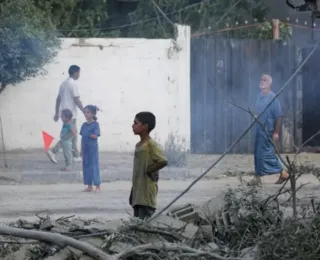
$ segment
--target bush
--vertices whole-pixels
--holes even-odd
[[[59,46],[59,41],[54,32],[54,27],[51,22],[46,16],[44,12],[35,7],[32,0],[17,0],[13,1],[5,1],[0,7],[0,18],[1,22],[0,33],[0,81],[2,85],[13,84],[18,83],[28,78],[36,76],[40,73],[45,73],[43,66],[52,60],[56,53]]]
[[[168,138],[162,148],[164,152],[168,159],[168,166],[172,166],[179,167],[185,166],[187,163],[187,156],[188,152],[185,149],[185,143],[186,143],[185,139],[182,139],[173,134],[169,134]]]

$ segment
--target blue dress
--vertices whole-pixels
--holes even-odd
[[[282,172],[282,167],[280,161],[275,152],[274,147],[269,138],[270,136],[272,139],[272,135],[275,129],[275,122],[278,117],[282,116],[282,112],[279,100],[275,99],[273,102],[261,116],[259,119],[259,121],[264,127],[267,131],[265,131],[261,125],[256,122],[256,130],[254,152],[254,157],[255,171],[256,175],[261,176],[275,174]],[[256,107],[256,115],[260,115],[266,107],[275,96],[276,95],[272,92],[265,95],[259,95],[257,100]]]
[[[83,174],[83,180],[85,185],[91,185],[98,186],[101,184],[100,177],[99,162],[98,143],[97,139],[90,138],[90,135],[100,136],[100,128],[98,122],[95,121],[91,123],[84,123],[81,128],[80,133],[82,137],[81,144],[82,152]]]

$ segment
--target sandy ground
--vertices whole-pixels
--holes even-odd
[[[130,182],[126,181],[118,181],[110,183],[104,183],[102,192],[98,194],[80,192],[84,187],[80,184],[62,184],[40,185],[9,185],[1,186],[0,211],[0,221],[5,222],[11,221],[20,218],[33,220],[36,214],[42,212],[51,216],[56,217],[75,215],[87,218],[93,218],[97,217],[107,219],[124,218],[128,217],[133,212],[128,204],[128,198],[130,187]],[[218,180],[199,181],[177,204],[192,203],[198,205],[203,203],[229,187],[237,187],[241,182],[233,176]],[[188,186],[191,181],[168,180],[164,180],[159,182],[159,208],[163,207]],[[320,195],[320,189],[319,181],[312,176],[306,174],[298,183],[309,183],[309,185],[299,192],[300,197],[305,199]],[[271,194],[277,191],[278,186],[273,185],[274,180],[273,176],[264,179],[264,189]],[[244,179],[249,180],[249,176]]]
[[[53,217],[75,215],[87,218],[99,217],[108,219],[125,218],[131,214],[131,209],[128,203],[128,198],[130,186],[132,156],[128,154],[102,154],[101,159],[102,174],[104,182],[102,186],[103,191],[99,194],[81,192],[82,188],[80,165],[77,165],[74,171],[69,173],[62,173],[58,171],[59,165],[51,164],[43,154],[38,152],[18,153],[8,155],[9,169],[0,168],[1,187],[0,194],[0,221],[7,222],[20,218],[35,219],[35,214],[43,211]],[[228,172],[236,172],[245,176],[247,172],[252,171],[253,156],[245,155],[228,155],[214,170],[209,173],[208,177],[195,185],[177,204],[191,203],[200,204],[215,196],[220,192],[230,187],[237,187],[241,183],[237,177],[229,177]],[[158,200],[159,208],[163,207],[189,185],[193,179],[218,157],[212,154],[211,156],[193,156],[189,158],[186,166],[181,168],[169,168],[162,172],[159,186],[159,196]],[[320,187],[318,179],[311,175],[304,175],[298,183],[310,183],[298,193],[300,197],[306,199],[316,196],[320,196]],[[320,155],[303,154],[299,156],[299,161],[309,164],[320,165]],[[269,176],[264,179],[264,189],[271,193],[276,192],[278,187],[273,184],[277,177]],[[244,180],[248,180],[252,177],[246,176]]]
[[[63,159],[61,153],[58,155],[59,164],[54,164],[50,162],[45,154],[41,151],[27,151],[29,152],[11,153],[7,154],[6,157],[8,168],[4,168],[4,154],[0,152],[0,181],[6,179],[25,184],[46,184],[69,183],[81,183],[82,179],[81,164],[75,164],[72,172],[60,172],[59,170],[63,165]],[[132,154],[124,153],[106,153],[100,153],[100,161],[101,177],[103,182],[126,181],[130,181],[132,176],[132,166],[133,158]],[[184,167],[166,167],[161,173],[161,180],[187,180],[196,178],[214,162],[218,159],[220,155],[192,155],[187,158]],[[233,174],[245,174],[253,172],[253,155],[235,155],[229,154],[221,161],[207,174],[206,179],[212,179],[220,176]],[[297,161],[304,164],[320,166],[320,154],[307,154],[305,153],[298,156]]]

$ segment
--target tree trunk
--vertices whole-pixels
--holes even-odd
[[[39,231],[27,230],[16,228],[10,227],[0,226],[0,235],[6,235],[16,237],[41,241],[56,245],[62,248],[69,246],[79,250],[97,260],[112,260],[116,259],[112,256],[108,255],[101,250],[87,243],[80,241],[76,240],[72,238],[53,233]]]

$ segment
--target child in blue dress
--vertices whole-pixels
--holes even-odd
[[[96,187],[95,191],[98,192],[100,191],[100,183],[101,185],[100,176],[99,163],[98,142],[98,138],[100,135],[100,129],[99,124],[97,121],[96,112],[97,114],[97,106],[89,105],[84,108],[84,114],[87,121],[82,126],[80,132],[81,137],[82,135],[81,146],[81,152],[83,167],[83,178],[84,184],[88,187],[83,191],[89,192],[93,191],[93,186]]]

